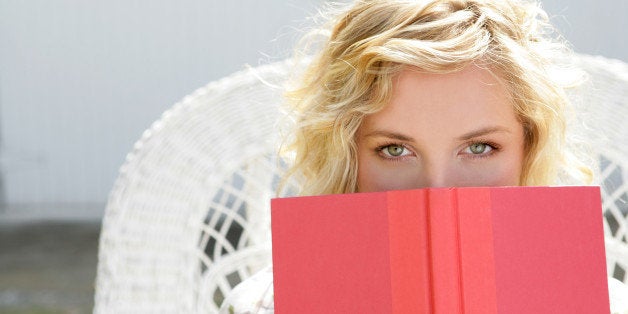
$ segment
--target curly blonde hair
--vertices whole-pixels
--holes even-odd
[[[525,156],[519,185],[554,185],[561,168],[575,167],[564,172],[579,173],[590,181],[591,172],[579,164],[571,162],[567,165],[564,149],[565,113],[568,102],[564,89],[556,75],[556,56],[569,51],[561,40],[557,39],[546,14],[537,3],[508,0],[362,0],[332,16],[326,26],[316,30],[316,34],[324,34],[323,46],[310,62],[297,86],[287,93],[291,114],[296,117],[294,129],[284,148],[293,153],[294,160],[289,175],[300,177],[303,195],[357,192],[357,151],[355,135],[365,116],[381,110],[391,98],[393,77],[408,65],[432,73],[449,73],[459,71],[471,63],[485,67],[506,83],[513,101],[515,111],[525,130]]]

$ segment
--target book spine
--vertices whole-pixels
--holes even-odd
[[[428,227],[428,215],[427,190],[421,190],[412,193],[396,191],[388,192],[388,210],[390,263],[392,308],[390,313],[407,313],[428,314],[433,313],[431,266],[430,247]]]
[[[451,189],[428,189],[428,226],[431,261],[431,278],[433,306],[433,313],[443,314],[448,313],[464,313],[463,298],[461,286],[460,251],[460,239],[458,221],[458,211],[455,191]]]
[[[467,188],[465,189],[456,189],[456,195],[458,211],[458,230],[460,242],[460,279],[462,291],[461,295],[465,314],[490,314],[497,313],[494,250],[492,219],[491,188]]]

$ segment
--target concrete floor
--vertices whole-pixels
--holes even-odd
[[[0,225],[0,313],[91,313],[93,306],[94,284],[97,262],[98,240],[101,222],[39,222],[35,223],[7,224]]]

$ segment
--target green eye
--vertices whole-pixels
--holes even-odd
[[[485,152],[487,148],[488,145],[485,143],[476,143],[469,146],[469,150],[474,154],[481,154]]]
[[[385,149],[388,154],[395,157],[401,156],[404,152],[405,148],[403,146],[397,145],[390,145],[385,148]]]

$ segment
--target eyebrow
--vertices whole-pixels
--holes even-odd
[[[464,141],[477,137],[487,135],[487,134],[503,132],[510,133],[510,132],[507,128],[499,126],[496,126],[492,127],[487,127],[472,131],[465,134],[464,134],[458,138],[460,141]]]
[[[503,132],[510,133],[510,132],[507,128],[499,126],[492,127],[487,127],[472,131],[464,134],[457,139],[463,141],[471,139],[493,133]],[[364,135],[365,138],[372,137],[385,137],[402,141],[411,142],[415,140],[411,137],[400,133],[380,130],[377,130]]]
[[[379,130],[377,130],[364,135],[364,137],[385,137],[402,141],[403,141],[411,142],[415,140],[413,138],[403,134],[394,132]]]

